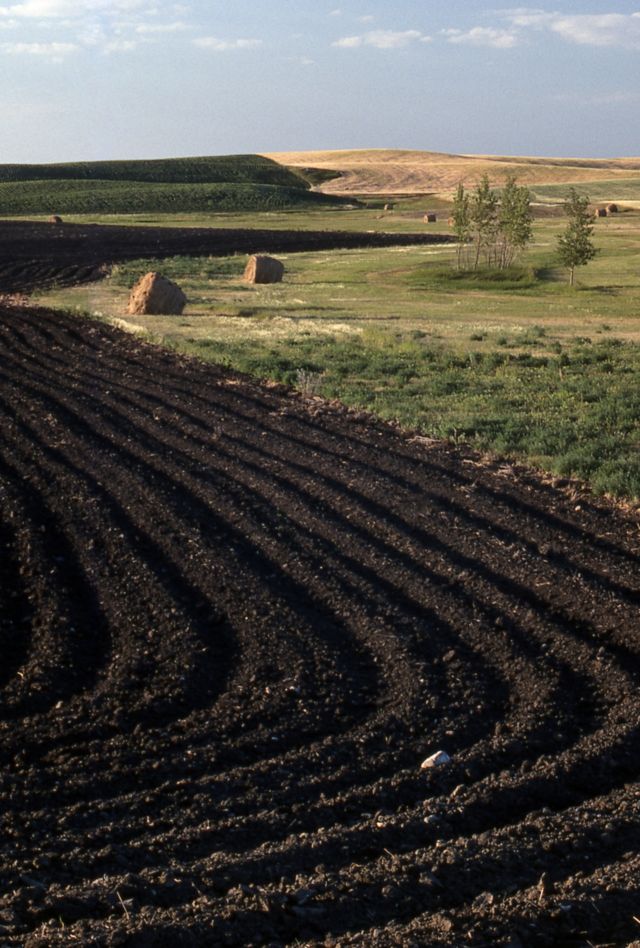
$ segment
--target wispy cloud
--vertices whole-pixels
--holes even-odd
[[[259,39],[252,39],[242,38],[227,40],[210,36],[208,37],[201,37],[193,40],[194,45],[217,52],[224,52],[234,50],[239,50],[254,49],[263,45],[263,41]]]
[[[549,31],[574,44],[602,47],[616,47],[632,49],[640,49],[640,11],[631,13],[606,12],[601,14],[567,14],[560,12],[548,12],[540,9],[518,8],[503,11],[503,15],[512,28],[525,31],[529,29]]]
[[[147,0],[26,0],[26,2],[15,4],[6,4],[0,5],[0,16],[40,19],[76,17],[105,11],[119,13],[139,10],[151,7]]]
[[[76,44],[59,42],[40,43],[14,42],[6,42],[0,44],[0,51],[8,55],[19,56],[34,56],[48,59],[52,62],[60,63],[69,55],[76,52],[79,48]]]
[[[136,33],[141,34],[165,34],[181,32],[190,30],[192,27],[188,24],[182,21],[177,21],[169,23],[144,23],[138,24],[135,28]]]
[[[26,0],[20,3],[4,3],[0,2],[0,27],[11,25],[18,33],[20,42],[13,43],[11,49],[21,53],[46,56],[51,54],[38,51],[50,49],[57,58],[67,55],[70,48],[77,49],[88,48],[110,54],[117,52],[130,52],[146,44],[160,41],[164,35],[168,36],[189,29],[188,23],[178,18],[185,9],[161,0],[80,0]],[[39,43],[39,35],[46,28],[48,43]]]
[[[554,35],[569,43],[598,47],[614,47],[640,50],[640,11],[629,13],[608,12],[600,14],[567,14],[557,11],[553,12],[538,8],[518,7],[492,11],[492,15],[500,21],[493,26],[475,25],[467,29],[447,29],[440,32],[449,43],[498,49],[509,49],[530,41],[537,32]]]
[[[519,44],[519,35],[513,30],[477,26],[468,30],[450,29],[442,31],[451,44],[459,44],[488,47],[502,49],[512,48]]]
[[[349,49],[370,46],[379,49],[397,49],[405,47],[416,41],[426,43],[432,41],[430,37],[416,30],[397,31],[389,30],[375,30],[359,35],[343,37],[332,43],[334,47]]]

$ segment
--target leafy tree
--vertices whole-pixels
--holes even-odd
[[[491,189],[488,177],[485,173],[477,186],[470,203],[470,219],[472,226],[475,245],[474,269],[478,268],[480,257],[483,252],[487,264],[491,265],[493,261],[492,251],[495,247],[495,241],[497,230],[497,220],[498,198],[496,193]]]
[[[472,234],[470,214],[470,201],[469,196],[465,191],[463,184],[459,182],[453,202],[452,216],[454,232],[457,238],[458,242],[456,254],[456,261],[457,269],[461,269],[462,261],[463,248],[470,242]]]
[[[484,175],[472,195],[466,193],[462,183],[458,185],[454,199],[452,214],[454,231],[458,239],[457,256],[457,268],[461,269],[463,263],[468,264],[469,254],[464,254],[464,247],[472,246],[473,269],[477,270],[482,257],[487,266],[502,269],[509,267],[531,239],[532,233],[531,195],[528,189],[517,185],[515,175],[508,176],[500,202],[496,192],[491,189],[488,176]]]
[[[574,274],[576,266],[585,266],[596,254],[596,249],[591,239],[593,231],[592,218],[588,210],[589,200],[588,196],[579,194],[574,187],[569,192],[564,205],[565,212],[569,218],[569,222],[563,234],[558,237],[558,252],[562,265],[569,270],[569,285],[574,286]]]
[[[515,258],[525,247],[532,237],[531,195],[527,187],[517,185],[516,175],[508,175],[502,194],[498,220],[499,244],[497,251],[498,265],[501,269],[511,266]]]

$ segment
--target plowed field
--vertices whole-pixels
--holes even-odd
[[[257,229],[189,228],[64,224],[59,225],[19,221],[0,221],[0,293],[30,292],[38,288],[54,285],[65,286],[99,279],[110,265],[142,257],[163,258],[174,256],[227,256],[235,253],[250,254],[262,252],[275,253],[343,248],[378,247],[452,242],[455,238],[448,234],[400,234],[329,231],[292,231]]]
[[[623,945],[640,936],[639,537],[637,517],[521,471],[403,433],[363,416],[162,351],[101,325],[32,307],[0,305],[0,503],[1,783],[0,944],[8,946],[429,945]],[[423,759],[442,749],[451,757],[443,767],[420,769]]]

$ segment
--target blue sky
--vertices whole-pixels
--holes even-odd
[[[341,148],[390,147],[469,153],[607,156],[640,154],[640,0],[566,0],[557,6],[513,7],[461,0],[255,0],[251,2],[135,0],[0,0],[0,162],[50,161]]]

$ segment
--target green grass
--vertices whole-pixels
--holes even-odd
[[[434,437],[465,441],[480,449],[528,460],[542,467],[589,480],[596,491],[640,497],[640,387],[640,347],[607,341],[584,345],[574,344],[555,356],[455,348],[406,335],[382,338],[365,334],[361,336],[313,338],[288,337],[274,342],[229,342],[170,336],[180,349],[207,359],[213,359],[258,376],[272,378],[296,386],[301,371],[317,379],[317,390],[328,397],[336,397]]]
[[[478,448],[529,461],[544,468],[586,479],[597,491],[640,498],[640,216],[629,214],[595,227],[598,257],[578,273],[579,286],[572,290],[554,258],[555,239],[564,221],[537,221],[534,244],[518,266],[499,276],[490,272],[458,273],[453,269],[455,247],[438,246],[319,252],[281,255],[286,267],[284,283],[256,288],[240,282],[246,257],[133,261],[116,269],[106,282],[42,295],[42,301],[122,320],[130,286],[145,271],[157,268],[184,287],[190,301],[182,317],[131,317],[127,323],[172,347],[264,377],[309,386],[433,436],[468,441]],[[364,210],[322,212],[327,217],[362,229]],[[308,214],[289,212],[290,225],[308,220]],[[271,226],[263,217],[253,226]]]
[[[273,211],[293,208],[338,205],[346,202],[310,190],[314,175],[324,180],[334,174],[306,169],[311,178],[258,155],[246,155],[143,161],[82,162],[44,165],[0,165],[0,214],[7,216],[58,214],[96,215],[237,212]]]
[[[589,196],[591,201],[595,203],[634,201],[640,201],[640,177],[626,179],[620,178],[597,180],[575,184],[576,190]],[[570,186],[566,184],[535,185],[531,188],[537,199],[564,202]]]
[[[264,184],[243,183],[203,184],[159,184],[124,181],[94,180],[90,181],[70,180],[0,182],[0,215],[81,214],[99,215],[104,214],[195,212],[280,210],[302,206],[336,205],[338,199],[296,188]]]
[[[502,291],[507,290],[520,290],[539,289],[542,283],[538,271],[531,267],[514,266],[501,270],[482,268],[477,270],[455,269],[450,265],[446,267],[437,267],[427,264],[420,268],[416,268],[408,277],[407,282],[410,288],[427,291],[432,287],[457,293],[466,290],[498,289]]]
[[[267,158],[256,155],[222,156],[145,160],[78,162],[50,164],[0,164],[0,181],[56,181],[67,180],[126,181],[193,184],[200,183],[266,184],[285,187],[306,189],[310,186],[299,174]]]

